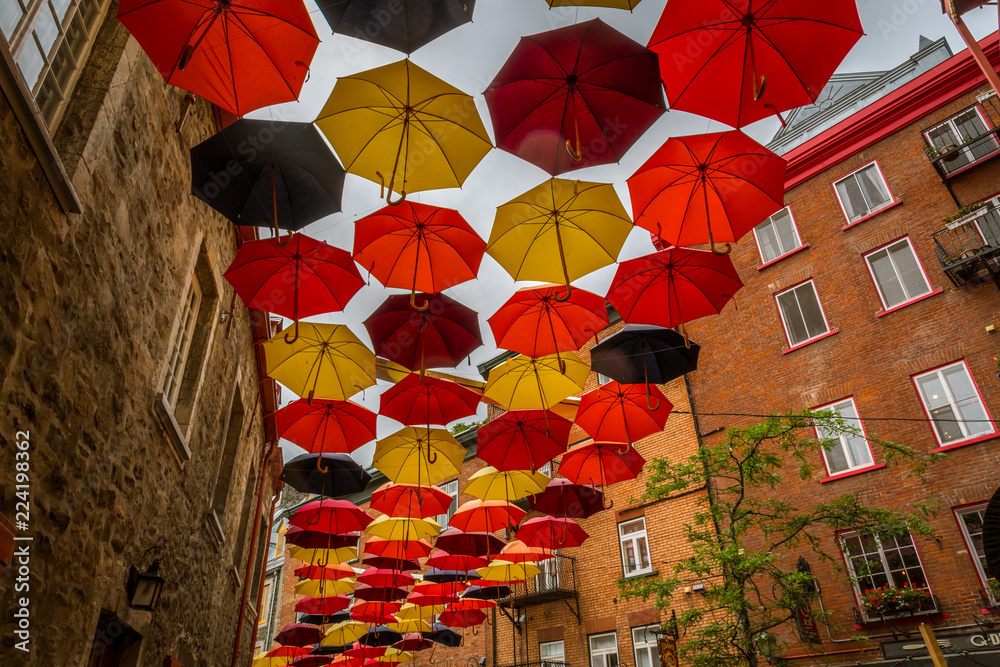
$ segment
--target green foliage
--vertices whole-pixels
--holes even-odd
[[[467,430],[481,426],[486,423],[486,419],[480,421],[466,422],[459,422],[451,426],[450,431],[451,435],[456,435]]]
[[[943,218],[943,222],[946,224],[963,217],[986,206],[986,202],[977,202],[960,208],[957,212],[952,215]]]
[[[712,446],[703,446],[687,460],[654,459],[646,465],[651,475],[641,500],[653,501],[708,484],[707,498],[689,525],[680,527],[692,555],[677,562],[665,577],[620,581],[623,597],[653,599],[658,608],[670,607],[674,594],[693,583],[705,584],[704,597],[696,607],[679,614],[676,625],[681,632],[680,655],[696,667],[758,667],[759,651],[755,639],[799,616],[826,621],[812,606],[816,585],[811,574],[794,568],[794,555],[803,553],[841,569],[840,555],[827,553],[830,537],[838,530],[852,529],[869,534],[929,533],[927,518],[935,509],[927,503],[913,503],[909,513],[867,506],[855,495],[843,495],[830,501],[800,507],[774,492],[783,484],[787,467],[802,479],[813,476],[822,451],[832,448],[838,435],[861,435],[860,431],[829,410],[773,415],[760,423],[727,430],[725,437]],[[928,465],[941,455],[922,455],[909,447],[886,441],[868,441],[879,444],[888,465],[903,464],[920,480]],[[814,424],[831,437],[817,439]]]

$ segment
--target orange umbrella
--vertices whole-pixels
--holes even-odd
[[[512,503],[502,500],[483,500],[475,499],[462,504],[457,510],[449,522],[449,525],[464,532],[484,532],[491,533],[517,525],[524,516],[526,512]]]

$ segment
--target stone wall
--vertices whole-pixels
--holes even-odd
[[[0,512],[14,518],[14,432],[30,431],[31,516],[30,593],[15,593],[13,567],[0,582],[0,663],[60,667],[87,664],[102,610],[114,613],[142,639],[129,664],[160,666],[168,655],[187,665],[229,665],[256,501],[243,496],[258,493],[265,442],[248,312],[237,302],[232,323],[220,323],[222,310],[232,310],[233,291],[221,276],[236,251],[236,237],[230,223],[190,196],[189,149],[215,132],[210,108],[197,101],[181,133],[173,130],[185,97],[183,92],[168,86],[110,13],[62,126],[53,135],[84,211],[77,216],[62,213],[7,99],[0,95],[0,290],[4,305],[0,312]],[[199,318],[196,340],[204,340],[201,373],[196,373],[187,438],[191,459],[177,458],[152,408],[166,374],[169,339],[196,266],[212,292]],[[219,543],[205,527],[232,412],[231,400],[242,402],[242,419]],[[166,583],[157,611],[132,611],[126,604],[125,583],[131,565],[144,571],[156,559]],[[13,598],[30,596],[30,650],[27,655],[14,648]],[[266,539],[272,484],[267,480],[261,526]],[[243,665],[254,637],[252,616],[243,635]],[[248,526],[239,524],[242,509],[249,508]]]

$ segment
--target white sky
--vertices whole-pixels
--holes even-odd
[[[641,43],[646,43],[667,0],[645,0],[632,12],[587,7],[549,9],[545,0],[477,0],[473,22],[450,32],[411,55],[412,61],[440,78],[474,96],[486,129],[493,133],[482,94],[521,37],[597,17]],[[920,34],[934,40],[944,36],[957,54],[965,46],[949,19],[941,13],[939,0],[859,0],[858,4],[866,34],[848,56],[838,71],[851,72],[890,69],[917,51]],[[310,122],[318,115],[337,78],[403,59],[403,53],[340,35],[333,35],[313,0],[305,0],[322,41],[299,101],[259,111],[250,116]],[[496,207],[549,178],[544,171],[501,150],[492,150],[460,189],[429,191],[408,196],[411,200],[457,209],[484,239],[488,238]],[[672,111],[663,115],[618,164],[572,171],[572,178],[614,183],[625,206],[630,208],[625,180],[669,137],[730,129],[720,124],[683,112]],[[486,320],[519,286],[487,255],[483,260],[478,279],[448,290],[447,294],[479,312],[485,346],[472,355],[472,365],[462,364],[455,374],[479,378],[475,366],[498,353]],[[343,201],[343,211],[306,227],[303,232],[350,251],[353,244],[353,222],[385,205],[379,198],[379,185],[348,174]],[[309,319],[347,324],[361,340],[370,343],[362,322],[390,294],[402,291],[382,289],[375,280],[352,300],[345,312]],[[989,7],[968,13],[966,21],[977,39],[997,30],[997,9]],[[647,231],[636,228],[625,245],[620,260],[640,256],[653,250]],[[608,289],[616,267],[612,265],[573,283],[602,295]],[[764,144],[776,131],[776,120],[765,120],[746,128],[747,133]],[[373,389],[352,399],[378,411],[377,391]],[[401,427],[396,422],[379,417],[379,438]],[[369,464],[374,444],[353,454],[358,461]],[[285,442],[286,459],[303,451]],[[285,402],[295,399],[293,393],[284,391]]]

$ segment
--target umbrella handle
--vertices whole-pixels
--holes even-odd
[[[286,344],[292,344],[298,340],[299,336],[299,321],[295,319],[294,335],[291,339],[287,333],[284,334],[284,340]]]
[[[730,243],[725,243],[725,250],[721,250],[715,245],[714,241],[710,238],[710,249],[712,253],[722,256],[726,256],[730,254],[732,250],[732,247]]]
[[[329,466],[322,466],[322,455],[318,455],[316,465],[316,470],[320,472],[321,474],[325,474],[329,472]]]
[[[410,300],[410,304],[413,309],[421,312],[425,312],[430,308],[429,299],[422,304],[418,305],[415,300],[415,289],[411,291]]]
[[[651,401],[652,397],[649,388],[649,384],[647,384],[646,400],[647,408],[655,412],[662,406],[662,402],[659,398],[655,398],[656,402],[655,408]]]
[[[569,140],[565,140],[565,147],[567,152],[573,160],[578,161],[582,160],[582,154],[579,147],[579,142],[574,150],[574,148]]]
[[[767,82],[767,77],[766,74],[760,77],[759,84],[755,75],[753,79],[753,100],[756,101],[760,100],[765,90]]]
[[[387,204],[394,206],[401,204],[405,201],[406,197],[405,191],[400,193],[400,198],[394,202],[391,198],[392,196],[392,186],[394,182],[395,173],[393,173],[393,177],[390,181],[387,187],[385,183],[385,178],[381,172],[376,171],[376,174],[380,180],[381,191],[380,192],[380,198],[384,197]]]
[[[401,192],[401,196],[396,200],[391,200],[391,188],[385,200],[388,205],[392,206],[396,206],[401,204],[405,201],[407,196],[405,192]]]
[[[782,127],[783,128],[787,126],[785,121],[781,114],[778,110],[774,105],[768,103],[763,105],[764,107],[773,111],[775,116],[777,117]]]
[[[566,286],[566,291],[565,295],[563,295],[556,293],[553,298],[559,302],[564,302],[568,301],[572,293],[573,288],[571,284],[567,283]]]
[[[472,634],[474,637],[479,635],[478,626],[479,625],[473,625],[472,628]]]

